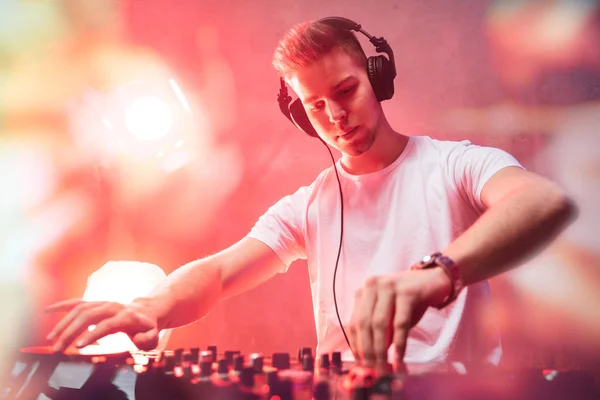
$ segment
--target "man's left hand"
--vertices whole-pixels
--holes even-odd
[[[349,332],[350,343],[357,362],[365,367],[388,368],[388,349],[393,342],[395,347],[398,363],[397,368],[401,368],[405,353],[407,339],[409,330],[419,322],[428,307],[440,305],[451,290],[451,281],[441,267],[420,270],[410,270],[389,276],[377,277],[370,277],[356,293]]]

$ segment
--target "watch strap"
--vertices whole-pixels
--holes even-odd
[[[454,301],[464,286],[460,276],[460,272],[457,264],[449,257],[439,252],[436,252],[426,256],[417,264],[412,269],[426,269],[438,267],[442,268],[442,269],[451,281],[451,287],[450,292],[447,297],[443,300],[441,304],[434,307],[441,309],[445,307]]]

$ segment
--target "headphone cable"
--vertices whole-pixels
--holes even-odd
[[[347,335],[341,320],[338,308],[336,294],[336,279],[338,266],[341,253],[343,238],[344,216],[344,210],[343,193],[339,176],[334,157],[331,150],[327,144],[319,137],[317,138],[324,144],[330,155],[338,184],[340,197],[340,235],[338,251],[335,264],[333,278],[333,296],[335,309],[337,317],[340,327],[342,331],[347,344],[353,354],[353,351],[351,346]]]

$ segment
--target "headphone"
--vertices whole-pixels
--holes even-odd
[[[359,32],[365,35],[375,47],[377,52],[387,54],[388,58],[382,55],[368,57],[366,66],[369,80],[378,101],[384,101],[392,98],[394,93],[394,80],[396,73],[393,51],[387,41],[382,37],[377,38],[362,29],[361,25],[349,19],[341,17],[327,17],[317,21],[317,23],[322,23],[340,29]],[[312,125],[299,98],[290,104],[292,99],[289,95],[284,79],[280,78],[280,89],[277,98],[281,112],[299,129],[303,131],[311,137],[318,137],[317,133]]]

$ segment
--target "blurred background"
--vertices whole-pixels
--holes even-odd
[[[383,104],[393,126],[402,133],[495,146],[511,152],[526,168],[554,179],[570,192],[580,207],[580,218],[547,249],[518,269],[491,280],[494,302],[480,317],[481,323],[500,326],[506,367],[600,368],[600,214],[596,209],[600,199],[600,2],[589,0],[492,1],[478,0],[383,0],[279,1],[205,0],[0,0],[0,324],[0,357],[24,346],[45,344],[44,337],[61,316],[43,314],[45,305],[66,298],[83,296],[89,276],[110,260],[136,260],[160,266],[166,274],[188,261],[215,253],[245,235],[260,215],[279,198],[312,181],[319,172],[330,165],[329,155],[320,143],[300,133],[280,114],[276,101],[279,81],[269,62],[278,39],[295,22],[334,15],[355,19],[371,34],[385,37],[394,49],[398,73],[395,98]],[[221,302],[204,320],[172,332],[168,348],[216,345],[223,349],[270,353],[317,345],[306,264],[298,261],[289,271],[243,295]],[[369,56],[374,49],[360,37]]]

